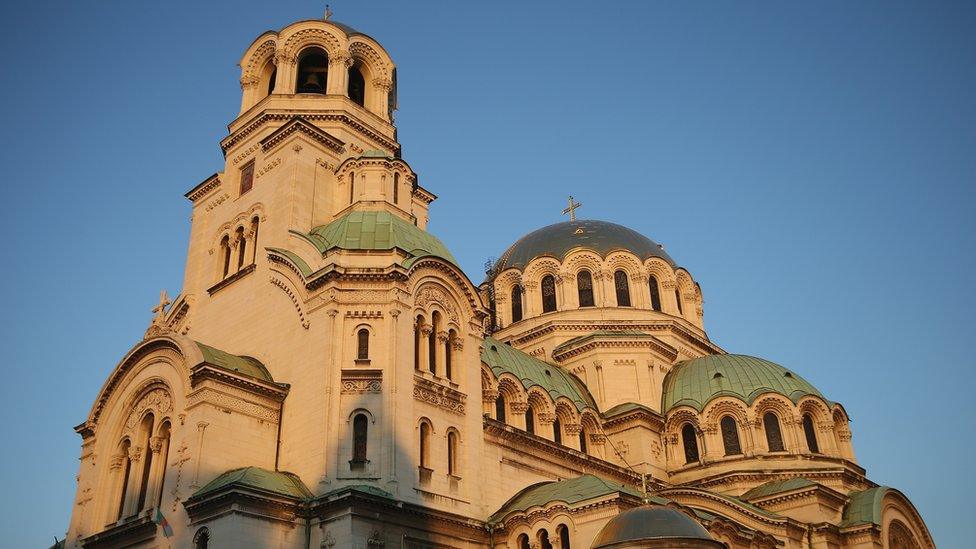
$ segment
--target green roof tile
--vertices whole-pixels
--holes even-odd
[[[262,468],[251,466],[228,471],[220,475],[195,492],[192,497],[197,498],[232,486],[243,487],[302,500],[312,497],[311,493],[297,476],[291,473],[267,470]]]
[[[496,377],[504,373],[510,373],[519,379],[525,389],[536,385],[547,391],[554,400],[561,396],[569,398],[580,411],[587,407],[598,410],[597,405],[582,382],[577,378],[558,367],[539,360],[491,337],[484,339],[484,350],[481,357],[483,362],[489,366]]]
[[[498,511],[489,518],[489,523],[497,523],[510,513],[525,511],[534,507],[541,507],[551,502],[560,501],[571,505],[583,501],[616,493],[624,493],[639,498],[643,496],[633,487],[614,483],[590,474],[586,474],[576,478],[560,481],[548,481],[535,484],[523,489],[501,506]],[[668,501],[661,498],[655,498],[663,502]]]
[[[413,256],[404,262],[405,266],[420,257],[435,256],[457,265],[456,260],[443,243],[434,236],[403,219],[386,211],[354,211],[326,225],[316,227],[305,237],[323,253],[334,248],[353,250],[387,250],[398,249]]]
[[[680,363],[673,368],[665,378],[662,407],[665,412],[677,406],[687,405],[701,411],[709,401],[720,396],[734,396],[750,404],[761,394],[772,392],[786,396],[795,402],[807,395],[814,395],[823,398],[822,394],[808,382],[798,375],[775,363],[759,358],[743,355],[720,354],[702,357]]]
[[[741,495],[738,499],[749,501],[750,500],[786,492],[819,485],[817,483],[803,477],[792,478],[792,479],[772,481],[757,486]]]
[[[842,520],[839,525],[841,528],[870,523],[881,525],[882,513],[882,499],[891,488],[879,486],[862,491],[849,494],[851,498],[844,510]]]
[[[267,369],[261,362],[254,358],[245,356],[237,356],[204,344],[197,342],[196,343],[203,355],[204,361],[208,364],[249,376],[254,378],[273,383],[274,381],[271,375]]]

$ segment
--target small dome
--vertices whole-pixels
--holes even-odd
[[[662,409],[666,412],[673,408],[683,405],[691,406],[700,411],[714,398],[721,396],[734,396],[749,404],[762,394],[771,392],[783,395],[791,399],[794,403],[804,396],[811,395],[823,398],[822,394],[806,380],[782,366],[767,360],[745,355],[721,354],[707,356],[679,363],[668,374],[664,382]]]
[[[590,549],[614,549],[659,547],[664,548],[721,548],[725,546],[712,538],[702,525],[686,514],[675,508],[659,505],[647,505],[626,511],[609,521],[596,536]]]
[[[334,248],[350,250],[387,250],[398,249],[411,255],[403,264],[408,267],[411,262],[424,256],[437,256],[457,266],[456,261],[445,245],[432,234],[419,228],[403,219],[386,211],[353,211],[326,225],[314,228],[309,234],[304,236],[323,253]]]
[[[537,257],[551,256],[561,260],[572,250],[578,248],[589,249],[604,257],[611,252],[619,250],[630,251],[643,260],[653,257],[661,258],[673,266],[675,262],[664,250],[662,246],[637,232],[624,226],[604,221],[590,220],[577,220],[558,223],[536,230],[524,236],[507,249],[493,267],[492,272],[499,273],[510,268],[524,269],[527,264]]]

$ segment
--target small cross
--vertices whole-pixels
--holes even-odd
[[[330,5],[326,5],[325,13],[324,16],[324,20],[328,21],[333,14],[333,12],[331,8]]]
[[[575,202],[573,196],[570,195],[568,199],[568,207],[561,212],[570,216],[570,222],[576,221],[575,210],[583,205],[583,204]]]
[[[170,304],[170,301],[167,294],[165,290],[161,290],[159,304],[152,309],[152,312],[156,314],[154,320],[161,321],[164,316],[166,307]]]

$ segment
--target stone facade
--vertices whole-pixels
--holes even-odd
[[[475,286],[426,228],[432,195],[401,157],[392,115],[396,91],[396,65],[377,41],[332,21],[308,20],[259,36],[241,58],[242,107],[221,144],[227,164],[186,194],[193,207],[183,292],[171,302],[164,295],[145,337],[118,363],[78,431],[82,438],[78,489],[66,544],[72,547],[488,547],[587,547],[609,519],[649,498],[685,509],[728,547],[933,547],[924,522],[904,494],[872,484],[855,460],[844,407],[813,394],[797,399],[771,391],[748,401],[725,394],[696,406],[663,407],[668,376],[685,361],[723,352],[704,332],[701,290],[688,272],[659,257],[644,257],[625,249],[603,254],[583,246],[561,257],[545,256],[494,273]],[[513,507],[533,484],[595,475],[616,488]],[[499,345],[508,346],[539,379],[521,375],[508,359],[493,359]],[[775,411],[784,447],[771,447],[764,416]],[[731,416],[741,451],[729,455],[721,426]],[[545,276],[553,276],[556,310],[544,310]],[[685,425],[695,434],[699,459],[686,460]],[[591,273],[592,307],[584,302],[579,271]],[[812,449],[804,423],[808,416],[820,444]],[[620,305],[621,276],[630,302]],[[173,536],[155,523],[163,516]]]

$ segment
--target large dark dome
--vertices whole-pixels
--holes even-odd
[[[719,549],[725,546],[714,540],[698,522],[679,510],[661,505],[647,505],[626,511],[615,517],[606,524],[596,536],[591,546],[592,549],[666,548],[686,548]]]
[[[628,250],[643,260],[652,257],[662,258],[674,267],[675,262],[664,250],[662,246],[632,229],[613,223],[595,220],[577,220],[558,223],[541,228],[526,235],[509,247],[495,264],[492,271],[497,274],[509,268],[524,269],[527,264],[537,257],[550,256],[562,260],[568,252],[576,248],[583,248],[592,250],[604,257],[611,252],[619,250]]]

